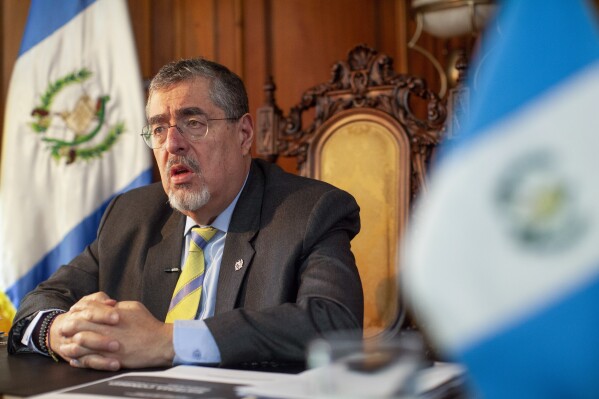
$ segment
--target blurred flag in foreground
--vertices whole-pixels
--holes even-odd
[[[0,300],[2,315],[11,313],[25,294],[46,278],[61,265],[69,261],[94,239],[101,215],[110,198],[119,192],[151,182],[151,157],[138,135],[144,124],[143,91],[126,2],[121,0],[32,0],[25,32],[10,84],[5,115],[0,176]]]
[[[467,366],[474,390],[485,398],[599,398],[599,177],[599,43],[594,10],[582,0],[504,0],[479,52],[482,62],[469,68],[476,77],[470,112],[457,139],[447,143],[433,172],[428,193],[415,214],[406,247],[405,290],[425,330],[444,352]]]

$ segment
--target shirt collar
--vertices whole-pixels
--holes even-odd
[[[213,227],[225,233],[228,232],[228,228],[231,220],[232,214],[238,201],[239,197],[245,186],[249,173],[248,173],[241,188],[233,200],[221,214],[219,214],[211,225]],[[184,232],[185,237],[193,227],[198,225],[190,216],[186,217],[186,222]]]

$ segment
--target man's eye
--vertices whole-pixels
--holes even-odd
[[[185,122],[186,127],[193,129],[199,129],[206,125],[201,121],[196,119],[190,119]]]
[[[166,131],[166,127],[163,125],[159,125],[152,128],[152,133],[154,136],[158,135],[162,135]]]

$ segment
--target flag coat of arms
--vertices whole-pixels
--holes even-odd
[[[477,61],[470,67],[471,108],[457,137],[444,144],[431,176],[428,195],[418,204],[406,243],[403,282],[408,298],[426,332],[442,352],[467,366],[473,392],[487,398],[599,398],[599,179],[599,124],[597,118],[599,99],[599,39],[596,14],[588,2],[577,0],[509,0],[501,2],[494,22],[488,26]]]
[[[0,300],[5,320],[25,294],[84,249],[94,238],[103,210],[114,195],[151,181],[151,154],[138,136],[145,122],[143,89],[126,2],[121,0],[32,0],[19,55],[13,70],[8,94],[3,135],[0,182]]]

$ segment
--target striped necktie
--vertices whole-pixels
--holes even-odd
[[[167,323],[172,323],[177,319],[195,319],[200,301],[205,270],[204,249],[217,230],[212,227],[205,227],[201,228],[196,226],[191,231],[191,237],[188,256],[184,264],[182,272],[178,280],[165,321]]]

